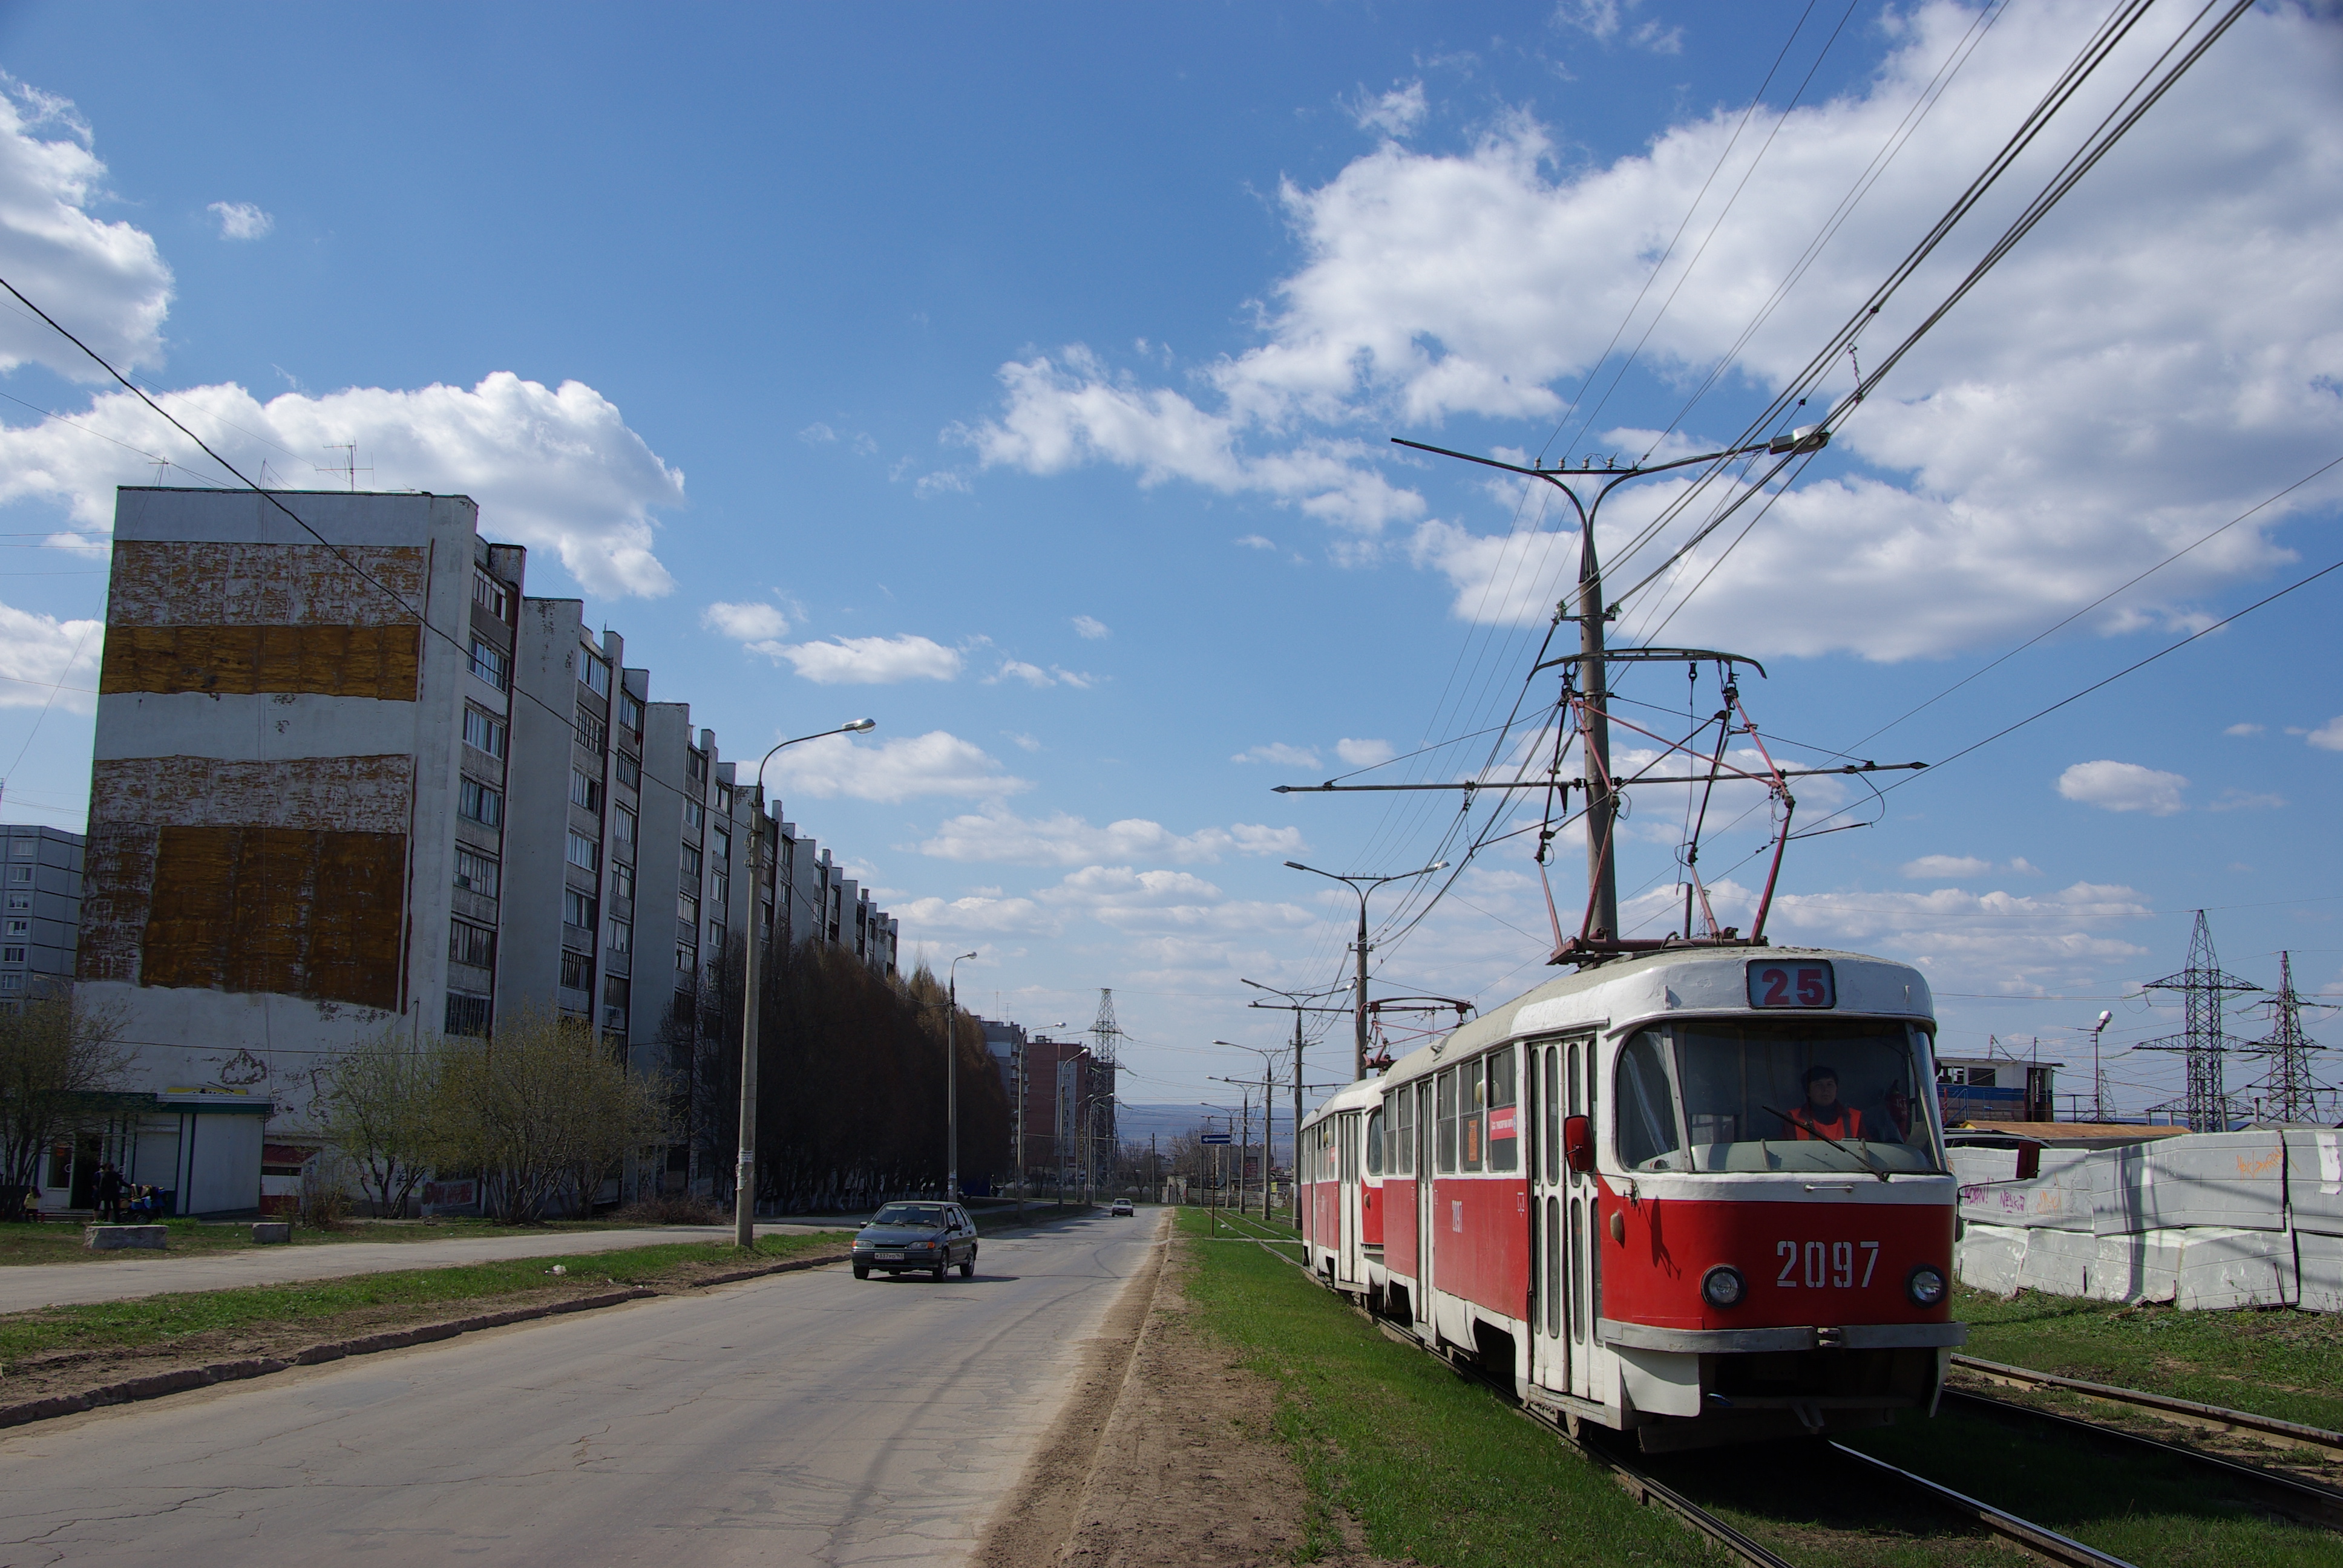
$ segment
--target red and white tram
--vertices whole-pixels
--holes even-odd
[[[1957,1186],[1946,1162],[1934,1091],[1932,997],[1912,967],[1849,952],[1747,948],[1666,950],[1624,958],[1552,980],[1330,1098],[1302,1127],[1311,1265],[1327,1283],[1355,1292],[1444,1353],[1471,1358],[1559,1418],[1633,1431],[1651,1452],[1887,1424],[1900,1409],[1932,1411],[1950,1352],[1966,1336],[1948,1311]]]

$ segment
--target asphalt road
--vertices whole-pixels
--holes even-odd
[[[27,1311],[45,1306],[123,1300],[165,1292],[205,1291],[521,1258],[590,1253],[675,1242],[731,1241],[734,1232],[730,1226],[681,1226],[386,1242],[331,1242],[219,1252],[116,1254],[100,1261],[0,1267],[0,1313]],[[820,1225],[758,1223],[757,1234],[794,1234],[830,1228]]]
[[[0,1432],[0,1563],[299,1565],[364,1556],[384,1565],[476,1561],[509,1568],[623,1564],[953,1564],[967,1560],[992,1508],[1011,1488],[1072,1386],[1078,1342],[1091,1334],[1163,1234],[1169,1214],[1146,1211],[1137,1219],[1091,1218],[982,1242],[976,1278],[854,1280],[842,1265],[520,1326]]]

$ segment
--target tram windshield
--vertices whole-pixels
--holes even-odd
[[[1615,1107],[1618,1154],[1632,1170],[1645,1171],[1937,1173],[1945,1168],[1924,1085],[1926,1036],[1900,1022],[1770,1018],[1754,1020],[1702,1020],[1641,1030],[1624,1047],[1617,1062]]]

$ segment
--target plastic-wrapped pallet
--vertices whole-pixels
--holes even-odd
[[[1966,1222],[1956,1248],[1956,1273],[1962,1282],[1973,1288],[2006,1296],[2015,1294],[2020,1287],[2020,1276],[2028,1245],[2028,1232],[2025,1229]]]
[[[2183,1232],[2156,1231],[2095,1237],[2097,1254],[2090,1271],[2088,1294],[2100,1300],[2137,1302],[2171,1302],[2175,1295],[2182,1247]]]
[[[2142,1148],[2127,1151],[2098,1228],[2104,1232],[2174,1229],[2230,1228],[2276,1231],[2286,1228],[2286,1151],[2280,1134],[2271,1130],[2239,1132],[2184,1134]]]
[[[2251,1306],[2292,1304],[2298,1293],[2294,1288],[2294,1237],[2282,1232],[2227,1227],[2195,1227],[2183,1231],[2173,1304],[2183,1310],[2221,1310]]]
[[[2019,1275],[2019,1284],[2026,1289],[2066,1296],[2083,1296],[2090,1293],[2090,1272],[2097,1258],[2098,1238],[2087,1231],[2040,1226],[2029,1228]]]
[[[2016,1177],[2019,1152],[2016,1147],[1953,1147],[1946,1151],[1951,1171],[1963,1187],[2011,1181]]]
[[[2343,1236],[2343,1131],[2326,1129],[2295,1129],[2285,1131],[2288,1201],[2294,1230],[2329,1237]]]
[[[2298,1230],[2294,1236],[2298,1271],[2298,1305],[2306,1310],[2328,1312],[2343,1312],[2343,1236]]]
[[[2088,1231],[2095,1230],[2095,1187],[2107,1178],[2097,1167],[2107,1162],[2106,1153],[2087,1151],[2045,1149],[2040,1156],[2040,1173],[2036,1178],[1964,1185],[1960,1193],[1960,1217],[1965,1221],[1994,1225]]]

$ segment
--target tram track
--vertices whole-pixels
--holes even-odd
[[[2343,1462],[2343,1433],[2251,1412],[2211,1405],[2171,1396],[2075,1379],[1956,1353],[1951,1359],[1954,1367],[2005,1386],[2034,1392],[2061,1392],[2148,1415],[2170,1423],[2248,1437],[2273,1445],[2313,1452],[2329,1461]]]

